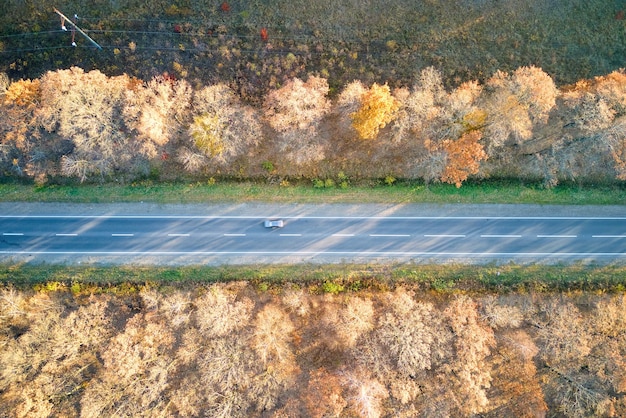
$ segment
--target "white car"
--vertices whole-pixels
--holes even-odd
[[[264,226],[267,228],[281,228],[284,226],[284,222],[283,220],[275,219],[273,220],[265,220],[264,222]]]

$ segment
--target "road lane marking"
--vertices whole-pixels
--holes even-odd
[[[626,238],[626,235],[592,235],[592,238]]]
[[[76,236],[79,234],[73,233],[58,233],[54,235],[56,236],[65,237],[71,237]]]
[[[521,235],[511,235],[493,234],[483,234],[485,235],[480,235],[481,238],[519,238],[523,236]]]
[[[246,236],[246,234],[242,233],[225,233],[224,236],[229,237],[239,237]]]
[[[110,235],[114,237],[131,237],[135,235],[131,233],[114,233]]]
[[[3,233],[3,236],[22,236],[25,234],[21,233]]]
[[[191,235],[187,233],[167,233],[168,237],[187,237]]]
[[[281,216],[279,217],[285,219],[341,219],[364,220],[445,220],[453,219],[454,220],[626,220],[626,217],[612,216],[603,217],[581,216],[568,217],[564,216],[458,216],[347,216]],[[230,216],[178,215],[70,215],[0,215],[0,219],[43,219],[47,218],[54,219],[247,219],[258,220],[277,217],[279,216],[249,216],[244,215],[238,216],[234,215]]]
[[[577,235],[537,235],[537,238],[577,238]]]
[[[459,234],[425,234],[424,237],[432,237],[451,238],[465,238],[466,236],[467,235]]]
[[[292,237],[298,236],[302,236],[302,234],[280,234],[280,236],[294,236]]]
[[[21,250],[19,251],[0,251],[0,254],[13,254],[30,255],[34,254],[97,255],[126,256],[132,255],[137,256],[145,255],[198,256],[237,255],[275,255],[279,256],[292,255],[329,255],[378,256],[440,256],[463,257],[501,257],[505,256],[518,257],[545,257],[549,258],[568,257],[587,257],[591,256],[616,257],[626,258],[626,252],[522,252],[518,253],[512,252],[440,252],[418,251],[413,252],[393,251],[279,251],[193,251],[189,252],[183,251],[35,251]]]
[[[406,234],[369,234],[370,237],[410,237],[410,235]]]
[[[332,234],[332,236],[337,237],[352,237],[356,235],[354,234],[343,234],[340,233],[336,234]]]

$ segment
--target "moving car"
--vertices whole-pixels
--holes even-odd
[[[267,228],[282,228],[284,225],[284,221],[279,219],[274,219],[272,220],[265,220],[264,222],[264,226]]]

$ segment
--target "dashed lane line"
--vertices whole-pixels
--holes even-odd
[[[480,235],[481,238],[521,238],[522,236],[523,235],[512,234],[514,235],[498,234],[483,234],[485,235]]]
[[[370,237],[410,237],[410,235],[406,234],[369,234]]]
[[[424,237],[437,238],[464,238],[467,236],[463,234],[425,234]]]

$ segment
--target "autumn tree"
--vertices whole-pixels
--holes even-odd
[[[441,73],[432,67],[428,67],[421,72],[418,80],[410,90],[405,88],[397,90],[394,94],[401,104],[398,114],[392,125],[395,141],[414,143],[428,140],[436,142],[451,138],[456,139],[466,132],[480,129],[485,125],[486,113],[477,106],[477,100],[483,88],[475,81],[464,83],[450,92],[445,91]]]
[[[164,392],[167,388],[174,364],[171,353],[176,339],[164,320],[158,320],[149,314],[139,314],[127,321],[124,332],[114,337],[103,351],[103,369],[87,388],[81,406],[82,415],[86,417],[95,417],[114,414],[120,411],[127,415],[152,417],[156,412],[163,410],[166,406]]]
[[[518,295],[489,295],[481,300],[482,316],[494,330],[496,344],[488,360],[491,368],[491,386],[487,391],[489,402],[488,408],[483,414],[488,417],[512,416],[529,418],[545,416],[547,409],[545,397],[539,382],[535,360],[539,350],[531,335],[523,329],[525,324],[524,310],[519,306],[526,301]]]
[[[37,79],[34,80],[27,79],[23,80],[19,80],[8,85],[8,87],[5,92],[5,102],[15,103],[16,105],[23,106],[30,106],[35,105],[38,103],[40,95],[40,81]]]
[[[479,162],[487,158],[481,143],[481,132],[486,122],[486,113],[477,106],[477,99],[483,89],[475,82],[466,82],[451,92],[447,92],[444,88],[441,74],[431,66],[422,71],[419,79],[412,89],[400,89],[394,93],[401,105],[397,117],[392,126],[395,140],[411,159],[408,163],[412,175],[423,178],[427,183],[434,180],[452,183],[458,186],[470,175],[479,173]]]
[[[487,114],[485,137],[489,145],[489,149],[502,146],[510,139],[518,144],[532,138],[533,128],[547,122],[550,112],[556,103],[556,99],[559,93],[551,77],[539,68],[531,66],[529,67],[520,67],[511,74],[500,71],[496,72],[486,83],[479,101],[481,107]]]
[[[316,76],[312,76],[305,82],[295,77],[279,89],[270,91],[264,99],[263,106],[265,117],[269,124],[279,134],[279,148],[286,153],[287,157],[298,164],[319,161],[325,157],[326,144],[318,134],[318,127],[320,123],[330,110],[331,104],[327,96],[329,89],[327,80]]]
[[[125,91],[123,113],[124,122],[130,133],[139,140],[140,151],[149,158],[153,158],[158,155],[171,140],[180,136],[181,132],[189,124],[189,107],[192,96],[192,88],[186,80],[174,80],[159,75],[146,83],[139,83],[132,79]]]
[[[200,296],[194,299],[193,303],[196,309],[190,318],[195,327],[190,327],[185,330],[181,339],[182,344],[176,354],[176,360],[185,371],[181,381],[171,391],[171,409],[184,416],[194,416],[205,414],[215,417],[247,417],[249,409],[262,403],[266,405],[275,399],[275,386],[265,390],[267,381],[264,377],[271,375],[271,371],[263,376],[260,363],[254,352],[248,348],[252,343],[251,324],[254,301],[239,294],[246,284],[240,283],[218,284],[204,288]]]
[[[539,357],[544,365],[540,371],[543,389],[558,410],[569,416],[610,416],[613,403],[611,385],[603,377],[603,372],[592,365],[597,364],[594,357],[604,350],[594,351],[605,340],[601,334],[591,335],[592,328],[585,316],[572,300],[564,300],[558,297],[549,297],[538,302],[532,320],[535,326],[540,348]]]
[[[188,171],[196,171],[210,163],[220,166],[227,166],[237,157],[249,155],[252,148],[258,145],[262,135],[261,128],[256,112],[250,106],[244,106],[232,90],[227,85],[217,84],[194,92],[191,104],[193,119],[188,132],[191,144],[181,149],[178,158]]]
[[[497,342],[490,359],[492,381],[487,393],[489,400],[489,406],[482,414],[487,417],[493,417],[510,416],[531,418],[544,416],[548,408],[544,398],[544,394],[540,385],[534,360],[539,351],[531,336],[523,330],[513,330],[509,329],[497,333]]]
[[[40,102],[40,80],[18,80],[10,84],[7,77],[4,89],[4,100],[0,102],[0,109],[4,116],[0,121],[0,166],[3,172],[15,175],[30,175],[39,180],[46,177],[47,165],[51,153],[42,142],[35,121],[34,114]]]
[[[304,402],[308,413],[312,418],[333,417],[339,417],[348,404],[342,394],[343,390],[340,377],[336,374],[331,373],[323,368],[319,368],[310,372],[309,380],[305,393]]]
[[[350,115],[352,119],[352,124],[361,139],[372,139],[376,138],[380,130],[395,119],[397,111],[400,107],[399,103],[392,95],[388,85],[379,85],[375,83],[361,95],[359,107],[355,112]]]
[[[108,77],[96,70],[85,73],[81,68],[73,67],[71,69],[48,72],[41,78],[41,104],[37,112],[39,122],[44,129],[72,142],[74,146],[73,152],[64,155],[61,168],[63,174],[78,177],[83,181],[92,175],[106,176],[116,169],[129,170],[138,150],[134,146],[133,140],[126,134],[122,117],[122,111],[129,82],[128,76]]]
[[[479,315],[476,302],[465,296],[453,299],[444,311],[447,325],[451,327],[454,336],[453,345],[455,355],[444,369],[448,369],[449,393],[453,405],[461,414],[466,415],[478,413],[487,409],[488,401],[486,391],[490,386],[491,380],[491,375],[487,359],[495,342],[493,330],[485,324]]]
[[[344,373],[343,380],[349,391],[348,399],[351,410],[361,418],[377,418],[383,415],[384,412],[382,403],[389,395],[385,387],[376,379],[372,377],[364,370],[356,370]]]
[[[230,286],[216,285],[208,287],[203,295],[196,299],[195,303],[196,307],[195,315],[199,331],[204,335],[208,337],[225,337],[240,330],[246,326],[251,319],[254,303],[250,298],[238,296],[238,289],[242,284],[231,284]]]
[[[361,98],[367,90],[361,81],[356,80],[347,84],[340,92],[337,98],[333,112],[337,113],[339,117],[339,126],[342,131],[355,133],[352,121],[351,115],[359,110],[361,103]]]
[[[332,295],[327,295],[324,300],[323,307],[318,324],[320,328],[320,335],[319,339],[331,350],[343,350],[354,347],[361,336],[372,330],[375,326],[374,317],[374,308],[371,300],[356,297],[342,298],[336,297]]]
[[[437,356],[432,352],[436,339],[435,332],[436,321],[431,304],[417,303],[410,294],[400,290],[395,292],[390,303],[390,311],[384,314],[379,320],[377,331],[381,342],[395,361],[398,372],[406,376],[418,376],[422,370],[430,369]]]
[[[579,129],[571,135],[579,142],[585,142],[586,148],[584,161],[589,168],[595,165],[605,165],[604,161],[597,161],[605,155],[612,160],[616,178],[620,180],[626,180],[626,75],[622,69],[603,77],[597,77],[592,80],[584,80],[577,83],[574,87],[563,93],[563,104],[564,124]]]
[[[421,71],[419,79],[410,90],[406,88],[399,89],[394,93],[400,105],[397,116],[392,125],[395,140],[402,142],[413,142],[423,140],[427,138],[434,138],[437,127],[437,119],[447,111],[444,107],[444,99],[447,94],[444,88],[441,73],[431,66]]]
[[[13,322],[20,334],[6,340],[0,353],[0,406],[0,414],[4,416],[29,417],[44,417],[54,415],[78,415],[77,405],[81,398],[83,389],[88,385],[99,363],[96,353],[113,333],[111,318],[105,313],[109,307],[109,297],[103,297],[86,301],[75,307],[66,292],[37,292],[31,295],[18,297],[11,289],[2,293],[0,312],[11,315],[13,321],[21,317],[28,322]]]
[[[471,131],[463,135],[457,140],[444,140],[441,144],[442,151],[445,153],[446,161],[445,167],[440,176],[440,181],[448,183],[455,184],[457,188],[461,187],[462,182],[466,180],[468,176],[479,172],[479,162],[488,158],[481,143],[479,142],[482,136],[479,131]]]

